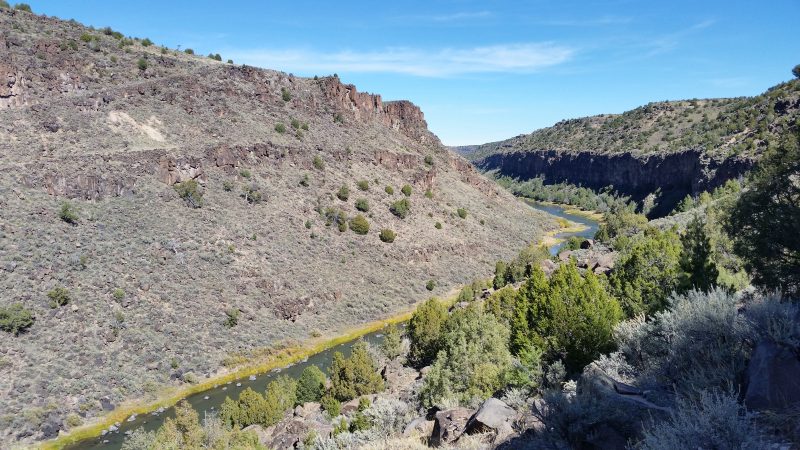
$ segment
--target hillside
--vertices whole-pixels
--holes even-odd
[[[687,195],[707,191],[747,171],[764,150],[797,123],[800,113],[800,80],[796,79],[776,86],[758,96],[729,99],[690,100],[652,103],[621,114],[609,114],[561,121],[553,126],[506,140],[482,145],[466,154],[481,170],[521,179],[543,177],[549,183],[567,182],[597,189],[611,185],[618,191],[639,200],[660,189],[661,203],[660,214],[667,212],[678,201]]]
[[[3,333],[0,345],[0,447],[47,438],[109,410],[124,400],[154,395],[164,384],[190,383],[219,372],[226,357],[254,354],[261,348],[333,335],[357,324],[388,317],[432,295],[443,295],[462,283],[491,274],[496,260],[509,258],[557,224],[547,216],[529,209],[477,172],[466,160],[447,150],[427,128],[422,111],[409,101],[385,102],[333,77],[306,79],[278,72],[220,62],[71,22],[0,8],[0,72],[6,77],[0,95],[0,307],[20,303],[36,317],[33,325],[18,335]],[[348,219],[363,213],[370,227],[365,236],[347,229]],[[411,201],[407,218],[395,216],[388,206],[407,197]],[[384,227],[398,233],[393,243],[382,242],[378,235]],[[65,288],[68,299],[52,294],[56,288]],[[405,184],[412,188],[408,197],[400,191]],[[464,219],[455,213],[460,207],[468,212]]]

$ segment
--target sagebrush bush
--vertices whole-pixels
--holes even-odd
[[[350,222],[350,229],[357,234],[364,235],[368,234],[370,227],[369,223],[366,218],[362,215],[358,213]]]
[[[410,185],[406,184],[401,188],[401,192],[407,197],[409,197],[412,193],[412,188]]]
[[[387,243],[393,243],[396,237],[396,233],[393,230],[389,229],[382,229],[379,236],[381,241]]]
[[[458,208],[457,210],[457,214],[461,219],[465,219],[467,216],[467,210],[463,208]]]
[[[276,132],[282,134],[286,132],[286,126],[282,123],[277,123],[274,128]]]
[[[64,201],[61,206],[59,213],[59,218],[65,222],[74,225],[78,223],[79,217],[77,210],[70,202]]]
[[[703,448],[752,450],[768,448],[767,443],[755,425],[753,419],[738,402],[735,395],[711,391],[702,391],[695,400],[682,399],[666,420],[653,422],[643,430],[643,439],[634,447],[641,450],[668,450],[684,448]]]
[[[286,102],[290,101],[292,97],[291,93],[284,87],[282,87],[281,90],[281,96],[283,101]]]
[[[390,195],[393,195],[394,193],[394,188],[391,186],[387,185],[385,188],[385,192]]]
[[[358,190],[367,191],[369,190],[369,181],[367,180],[359,180],[357,183]]]
[[[404,219],[408,214],[410,210],[410,201],[404,197],[403,199],[396,201],[390,205],[390,212],[399,218]]]
[[[312,161],[313,167],[318,170],[323,170],[324,168],[324,163],[322,159],[319,155],[315,155]]]
[[[363,212],[368,212],[369,210],[369,205],[368,200],[363,198],[360,198],[356,200],[355,205],[356,209]]]
[[[6,307],[4,306],[0,306],[0,330],[17,335],[26,330],[33,325],[35,318],[30,310],[26,309],[22,304],[17,303]]]
[[[347,201],[349,197],[349,187],[346,185],[342,185],[339,189],[336,195],[341,201]]]
[[[800,347],[800,323],[797,319],[800,315],[800,305],[793,303],[788,299],[784,298],[777,294],[770,294],[764,295],[756,294],[746,302],[745,315],[750,323],[753,331],[753,340],[767,338],[777,343],[793,347]]]
[[[51,308],[56,308],[67,305],[71,300],[69,292],[66,288],[61,287],[57,287],[49,291],[47,295],[50,300],[49,304]]]
[[[147,69],[148,67],[148,63],[146,59],[142,58],[140,58],[137,62],[137,66],[139,70],[143,71]]]
[[[192,179],[175,184],[173,189],[178,193],[179,197],[183,199],[190,208],[200,208],[203,204],[203,194],[199,184],[197,181]]]
[[[738,313],[739,296],[718,288],[706,293],[690,291],[683,295],[673,294],[669,300],[669,309],[656,314],[650,322],[641,317],[622,323],[615,328],[614,334],[619,350],[629,362],[642,372],[642,377],[673,385],[682,392],[725,387],[743,372],[748,354],[743,342],[752,332],[750,326]]]

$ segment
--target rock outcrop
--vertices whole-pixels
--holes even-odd
[[[770,340],[762,340],[756,347],[753,353],[746,372],[747,387],[744,400],[748,408],[755,410],[779,411],[794,407],[800,406],[800,361],[797,350]]]
[[[657,210],[652,211],[653,216],[663,215],[671,210],[675,204],[687,195],[708,191],[722,184],[727,180],[741,176],[753,166],[755,160],[744,158],[710,159],[700,151],[693,150],[669,154],[656,154],[645,156],[635,156],[629,153],[611,154],[600,154],[590,151],[570,152],[532,149],[525,151],[499,152],[475,161],[475,165],[483,171],[496,171],[501,175],[524,180],[540,177],[547,183],[569,183],[599,190],[611,185],[621,194],[629,195],[636,200],[641,200],[649,194],[660,190],[661,195]]]
[[[461,407],[440,411],[435,414],[434,425],[430,441],[430,445],[437,446],[450,443],[458,439],[463,433],[468,422],[474,411],[470,409]]]

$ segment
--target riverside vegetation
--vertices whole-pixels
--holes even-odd
[[[545,275],[547,252],[532,247],[510,261],[497,263],[494,280],[464,286],[452,305],[433,297],[415,310],[402,341],[396,327],[390,327],[380,349],[357,343],[349,359],[337,354],[327,377],[312,366],[305,370],[297,382],[284,377],[273,382],[264,394],[246,391],[237,402],[229,399],[219,415],[176,434],[169,422],[153,435],[134,435],[125,448],[160,448],[156,444],[185,448],[195,435],[206,439],[192,448],[214,448],[209,440],[223,424],[225,439],[255,439],[265,428],[239,429],[252,423],[267,428],[287,419],[285,413],[294,406],[307,407],[319,401],[331,426],[323,435],[312,429],[295,444],[303,448],[421,448],[428,443],[459,448],[489,444],[506,448],[583,448],[600,443],[606,448],[666,449],[691,447],[756,449],[800,443],[796,417],[800,394],[795,384],[777,381],[788,373],[759,370],[763,364],[782,364],[781,370],[799,370],[795,354],[800,345],[798,248],[795,239],[773,235],[774,226],[797,233],[800,192],[800,132],[768,150],[743,187],[728,186],[705,197],[716,200],[675,214],[692,214],[686,223],[652,223],[628,210],[617,217],[610,211],[596,238],[619,251],[619,261],[609,276],[579,269],[571,259]],[[407,381],[412,393],[402,396],[382,392],[397,380],[391,374],[400,365],[422,370],[422,379]],[[492,397],[508,406],[508,428],[481,415]],[[730,266],[734,257],[756,289],[732,285],[723,269]],[[786,349],[789,360],[773,361],[764,349]],[[432,416],[434,425],[420,435],[407,431]],[[780,215],[752,215],[753,208],[781,211]],[[488,296],[479,293],[490,285],[494,288]],[[354,405],[344,412],[342,401]],[[733,255],[719,253],[732,247]],[[470,425],[483,420],[482,428]]]

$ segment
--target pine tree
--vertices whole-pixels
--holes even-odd
[[[310,402],[318,402],[324,393],[326,377],[322,371],[315,365],[311,365],[304,369],[297,383],[297,398],[296,403],[299,405]]]
[[[423,367],[430,364],[436,356],[441,346],[440,339],[441,330],[444,323],[447,318],[447,311],[444,305],[436,298],[431,298],[417,308],[409,322],[407,333],[411,343],[409,358],[410,362],[416,367]]]
[[[704,219],[695,214],[691,221],[687,224],[687,228],[681,239],[683,246],[680,263],[683,274],[682,284],[684,289],[698,289],[706,292],[715,286],[719,273],[712,254],[712,246],[706,231]]]

